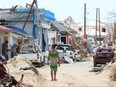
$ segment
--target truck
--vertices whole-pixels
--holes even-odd
[[[31,63],[35,65],[40,67],[45,65],[47,56],[47,52],[42,52],[42,51],[39,45],[33,44],[26,44],[22,45],[20,49],[20,53],[18,55],[23,57],[30,61],[31,61]]]

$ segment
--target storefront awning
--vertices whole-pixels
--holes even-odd
[[[20,32],[18,33],[26,34],[27,36],[27,34],[23,29],[13,26],[6,26],[6,27],[11,29],[12,30]]]
[[[18,32],[15,30],[13,30],[4,26],[0,25],[0,31],[4,31],[11,32]]]

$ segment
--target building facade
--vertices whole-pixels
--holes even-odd
[[[109,36],[109,28],[107,24],[100,22],[100,30],[99,27],[99,22],[97,22],[97,31],[96,28],[96,21],[94,20],[90,20],[92,21],[87,21],[86,24],[86,33],[91,39],[92,37],[95,42],[95,38],[98,40],[96,41],[102,40],[102,44],[105,39],[103,38],[107,36],[108,34]],[[80,23],[77,23],[69,25],[71,26],[71,28],[75,29],[78,33],[78,35],[76,36],[83,37],[84,33],[84,22]],[[102,37],[101,38],[101,39],[98,38]],[[98,37],[96,37],[96,36],[97,36]]]
[[[24,7],[22,8],[16,8],[15,10],[9,9],[2,9],[0,12],[0,20],[5,20],[6,24],[10,26],[15,26],[20,28],[27,32],[28,34],[33,36],[36,39],[38,39],[38,43],[42,49],[43,50],[48,50],[48,29],[50,28],[49,23],[55,21],[54,13],[51,12],[47,10],[43,9],[38,9],[37,7],[33,7],[31,11],[30,12],[30,7]],[[29,18],[28,15],[29,13],[30,13]],[[28,16],[28,19],[27,18]]]

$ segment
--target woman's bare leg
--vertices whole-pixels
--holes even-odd
[[[58,72],[54,71],[54,80],[57,81],[56,77],[56,73]]]
[[[51,71],[51,81],[53,81],[53,71]]]

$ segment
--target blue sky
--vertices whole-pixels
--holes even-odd
[[[108,13],[109,11],[113,11],[116,10],[116,0],[37,0],[38,2],[38,7],[41,8],[46,8],[44,9],[52,11],[55,15],[55,18],[60,21],[64,20],[66,17],[71,16],[72,16],[72,17],[75,21],[76,22],[82,22],[84,19],[84,3],[86,3],[87,7],[87,20],[90,20],[95,19],[96,15],[95,16],[96,12],[96,8],[100,8],[101,20],[101,21],[105,22],[108,21]],[[33,0],[0,0],[0,8],[11,7],[16,5],[20,5],[25,6],[26,3],[32,3]]]

